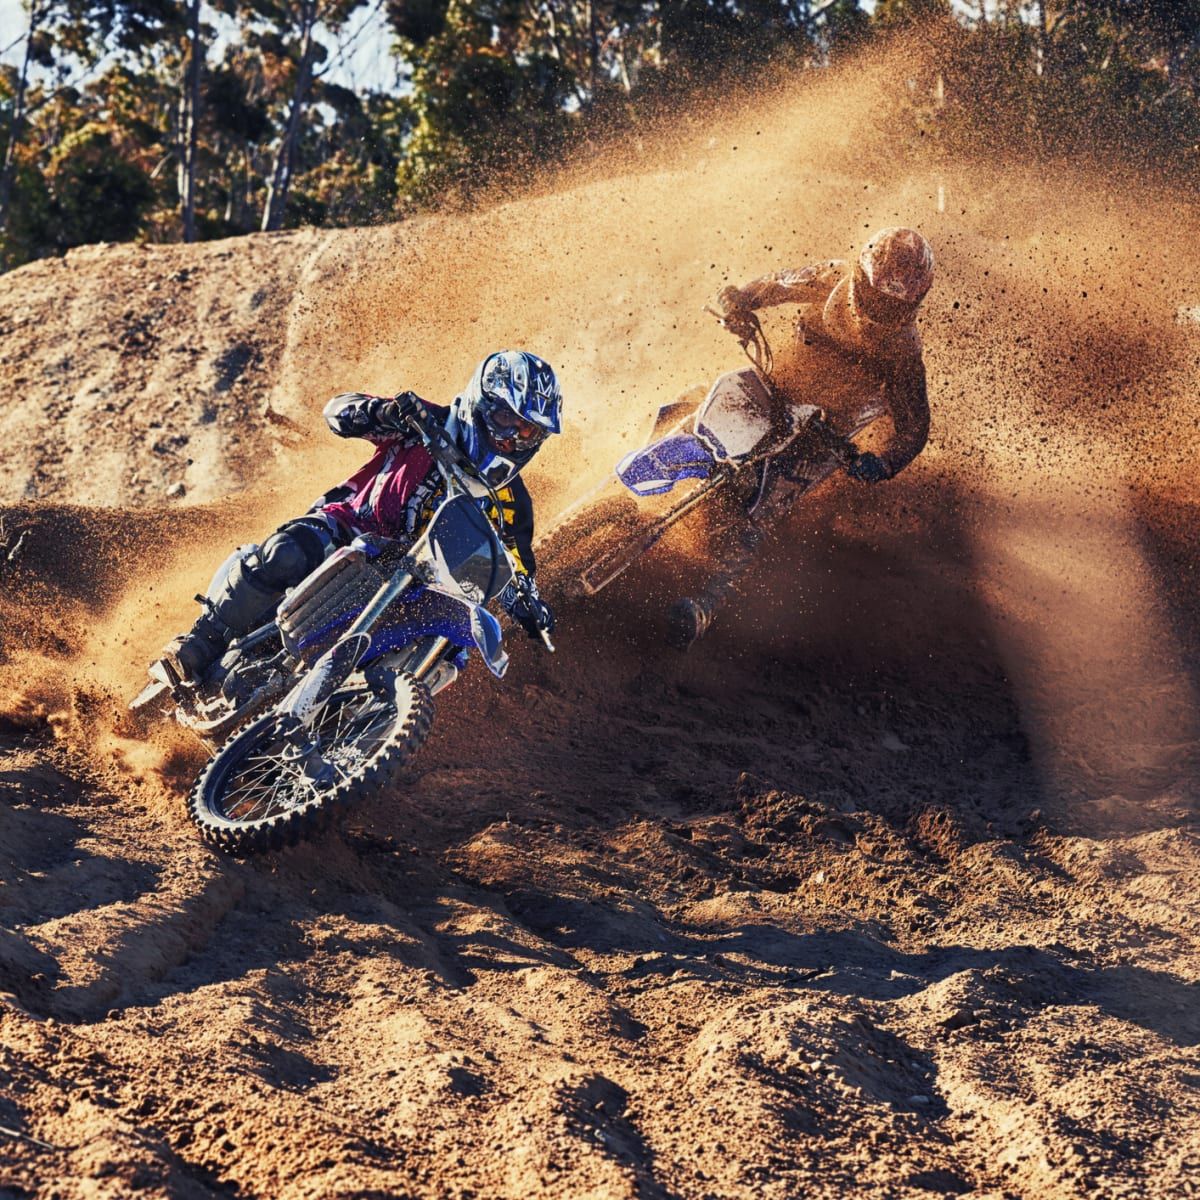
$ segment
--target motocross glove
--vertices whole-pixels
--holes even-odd
[[[372,414],[379,428],[402,432],[410,430],[410,419],[424,414],[424,402],[415,392],[404,391],[391,398],[381,398]]]
[[[737,287],[727,286],[718,294],[717,301],[723,315],[721,323],[724,328],[735,335],[743,345],[752,340],[761,327],[752,309],[747,306],[741,290]]]
[[[531,638],[540,639],[542,631],[553,632],[555,621],[552,611],[540,596],[535,581],[528,575],[516,575],[500,595],[501,605],[511,618],[523,627]]]
[[[722,326],[736,337],[743,345],[754,340],[761,327],[758,319],[751,310],[732,310],[726,313],[721,322]]]
[[[852,478],[860,482],[872,484],[881,482],[891,478],[891,472],[884,462],[876,455],[870,452],[859,453],[846,469],[847,474]]]
[[[717,304],[722,312],[727,314],[737,311],[742,311],[747,309],[741,289],[732,284],[721,289],[717,296]]]

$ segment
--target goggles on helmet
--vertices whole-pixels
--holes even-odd
[[[547,437],[548,431],[540,425],[523,418],[501,399],[486,394],[482,397],[479,407],[479,414],[495,447],[503,453],[510,453],[514,451],[536,449]]]
[[[876,324],[894,327],[904,326],[914,319],[922,300],[912,301],[903,300],[876,289],[868,280],[861,266],[856,266],[854,274],[854,302],[869,321]]]

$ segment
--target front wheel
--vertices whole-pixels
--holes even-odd
[[[242,855],[276,849],[308,837],[323,829],[338,810],[384,786],[423,743],[432,722],[432,701],[425,685],[406,674],[395,674],[377,691],[362,682],[350,684],[330,697],[307,731],[308,752],[301,757],[277,713],[269,714],[250,723],[210,760],[192,789],[188,812],[208,844],[228,853]],[[314,755],[323,769],[314,777],[312,766]]]

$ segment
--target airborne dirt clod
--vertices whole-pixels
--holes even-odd
[[[0,560],[0,1195],[48,1197],[574,1197],[711,1198],[1196,1195],[1200,1175],[1200,881],[1194,393],[1200,334],[1174,320],[1197,275],[1181,202],[1048,166],[1035,174],[963,162],[915,168],[881,115],[887,63],[848,93],[834,78],[597,177],[485,212],[376,229],[257,237],[196,247],[97,248],[0,277],[5,544]],[[359,807],[318,843],[239,863],[208,851],[186,819],[185,797],[205,754],[180,734],[139,731],[122,713],[153,651],[192,617],[191,599],[230,545],[258,539],[362,458],[319,432],[319,407],[333,391],[409,388],[445,400],[489,347],[525,344],[562,367],[571,431],[540,457],[531,481],[543,522],[594,485],[674,392],[740,360],[696,309],[722,283],[852,250],[871,228],[900,221],[923,228],[941,268],[923,325],[935,418],[932,445],[909,473],[877,490],[833,484],[765,548],[759,573],[688,656],[661,647],[662,613],[699,570],[704,543],[687,529],[597,598],[562,603],[554,658],[521,639],[501,687],[476,668],[439,700],[432,735],[395,790]],[[554,601],[567,564],[544,561],[544,592]]]

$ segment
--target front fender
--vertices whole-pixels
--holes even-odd
[[[502,678],[507,670],[509,658],[503,647],[503,637],[500,625],[496,617],[481,605],[473,605],[471,613],[471,633],[475,644],[491,673],[498,678]]]

